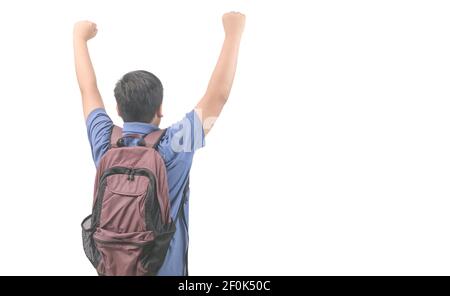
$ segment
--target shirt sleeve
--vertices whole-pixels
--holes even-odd
[[[166,132],[159,145],[159,150],[166,162],[169,162],[176,158],[187,158],[186,160],[192,157],[195,151],[200,148],[204,147],[205,143],[205,135],[201,121],[194,109],[193,109],[191,112],[187,113],[183,119],[173,124],[167,128]]]
[[[96,166],[99,164],[101,157],[105,154],[108,149],[109,145],[111,131],[113,127],[113,123],[112,121],[103,108],[99,108],[92,111],[88,116],[86,122],[88,138],[90,143],[91,150],[92,156]]]

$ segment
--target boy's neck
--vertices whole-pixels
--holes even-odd
[[[151,124],[159,127],[161,119],[160,117],[156,116],[155,117],[150,123]]]

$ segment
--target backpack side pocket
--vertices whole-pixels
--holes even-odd
[[[89,215],[83,220],[81,224],[82,230],[82,235],[83,245],[84,251],[87,257],[94,267],[97,268],[98,265],[100,260],[100,254],[96,247],[93,237],[94,231],[95,233],[95,228],[92,224],[92,215]]]

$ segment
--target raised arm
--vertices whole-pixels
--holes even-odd
[[[75,66],[77,78],[82,98],[83,110],[85,120],[90,112],[95,109],[100,107],[104,108],[103,102],[99,91],[97,87],[97,82],[93,66],[89,54],[87,43],[87,41],[95,36],[97,32],[96,24],[88,21],[82,21],[76,23],[74,26],[73,39],[75,62]]]
[[[232,86],[236,70],[240,43],[245,24],[245,15],[237,12],[231,12],[223,15],[223,24],[225,32],[225,37],[220,55],[209,82],[206,92],[196,107],[196,111],[202,121],[205,134],[209,132],[213,125],[215,120],[220,114],[229,96]]]

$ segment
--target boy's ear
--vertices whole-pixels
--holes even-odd
[[[162,118],[163,116],[162,108],[162,104],[161,104],[156,113],[156,115],[158,118]]]
[[[119,116],[122,117],[121,113],[119,109],[118,105],[116,105],[116,109]]]

